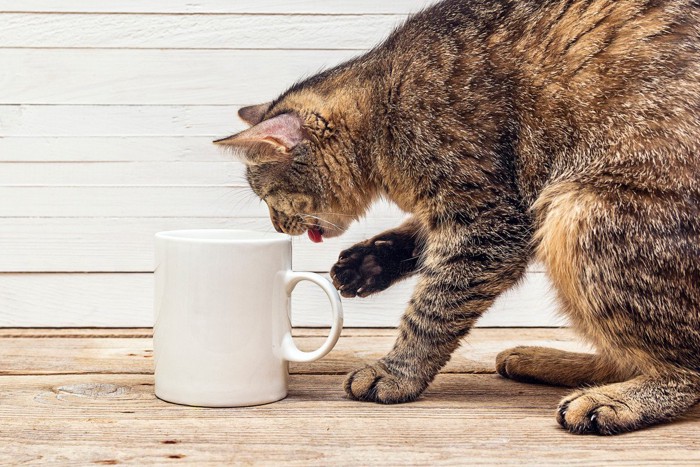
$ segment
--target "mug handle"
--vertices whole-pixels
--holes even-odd
[[[339,338],[343,324],[343,310],[341,300],[337,291],[328,280],[318,274],[307,272],[298,272],[288,271],[284,278],[284,284],[286,293],[288,298],[298,283],[304,280],[312,282],[319,286],[326,294],[330,300],[333,320],[329,336],[320,348],[314,351],[310,352],[301,351],[295,344],[292,337],[291,332],[287,332],[284,336],[281,344],[282,356],[285,360],[295,362],[309,362],[317,360],[323,357],[330,352],[337,342]]]

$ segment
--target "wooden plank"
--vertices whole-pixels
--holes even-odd
[[[499,297],[489,311],[483,315],[478,324],[483,327],[498,326],[565,326],[568,322],[558,314],[558,306],[551,291],[551,284],[545,273],[529,273],[518,286]],[[410,298],[416,282],[416,278],[411,278],[392,287],[372,297],[344,299],[343,303],[346,310],[347,320],[354,325],[363,326],[363,323],[373,323],[374,326],[389,327],[397,326]],[[323,293],[311,284],[301,283],[297,288],[298,294],[292,297],[292,308],[295,313],[305,317],[304,325],[315,326],[325,326],[329,324],[328,308],[327,299]]]
[[[0,274],[0,327],[83,327],[87,326],[104,327],[144,327],[153,325],[153,283],[152,274],[26,274]]]
[[[174,49],[327,49],[366,50],[381,42],[406,16],[370,15],[317,16],[311,15],[208,15],[192,14],[184,15],[94,14],[45,14],[33,13],[7,14],[0,14],[0,43],[2,48],[116,48],[149,49],[155,48]]]
[[[227,217],[223,218],[8,218],[0,219],[0,250],[5,252],[0,259],[0,272],[151,272],[153,267],[153,235],[158,231],[198,228],[239,228],[251,230],[268,231],[272,228],[269,220],[266,216],[255,218]],[[305,236],[294,237],[293,267],[297,270],[327,272],[338,257],[342,245],[351,245],[396,224],[397,219],[378,217],[357,222],[342,236],[343,244],[339,246],[335,240],[330,248],[311,243]]]
[[[205,218],[0,218],[0,251],[4,252],[0,259],[0,272],[153,272],[153,237],[157,232],[169,230],[214,228],[219,229],[241,229],[263,231],[273,230],[268,216],[255,218],[233,217]]]
[[[153,237],[158,231],[188,229],[241,229],[261,231],[273,231],[269,216],[255,218],[234,217],[162,218],[74,218],[0,218],[0,272],[151,272],[153,268]],[[326,272],[334,264],[341,250],[339,245],[328,247],[311,243],[305,235],[294,239],[293,266],[296,270]],[[342,236],[344,244],[355,244],[368,236],[395,225],[397,220],[378,217],[356,223]]]
[[[229,409],[204,409],[173,405],[154,398],[152,375],[0,376],[3,403],[0,408],[3,429],[0,433],[1,463],[40,462],[59,464],[102,464],[131,463],[140,465],[184,461],[196,464],[242,464],[257,463],[295,465],[369,465],[390,463],[400,465],[442,465],[469,464],[561,465],[563,457],[579,465],[696,465],[700,460],[700,409],[694,408],[683,421],[617,437],[586,437],[571,435],[556,426],[553,409],[569,389],[521,384],[490,375],[440,374],[419,402],[395,406],[381,406],[350,401],[343,396],[341,375],[295,375],[290,378],[288,399],[260,407]]]
[[[213,162],[230,161],[232,156],[211,143],[214,137],[188,137],[166,136],[162,137],[124,136],[100,136],[92,137],[88,135],[73,137],[0,137],[0,162],[148,162],[152,161]],[[226,116],[225,121],[219,122],[217,126],[230,125],[232,114]],[[70,107],[65,109],[67,115],[72,117],[74,109]],[[45,128],[52,123],[38,121]],[[118,112],[115,112],[114,118],[119,118]],[[114,107],[105,107],[114,111]],[[0,106],[0,114],[4,113]],[[73,129],[76,133],[81,130]],[[5,128],[0,127],[0,132]]]
[[[252,191],[247,184],[239,182],[236,186],[235,182],[230,186],[55,186],[33,187],[24,186],[12,187],[0,187],[0,197],[4,202],[0,207],[0,217],[242,217],[268,217],[269,212],[266,206]],[[375,212],[380,216],[390,215],[396,210],[385,204],[379,204]]]
[[[152,327],[153,279],[149,273],[132,274],[105,273],[101,274],[26,274],[0,273],[0,327]],[[482,327],[500,326],[562,326],[567,322],[556,315],[556,306],[543,274],[530,274],[522,287],[500,298],[493,310],[486,314],[478,324]],[[390,327],[396,324],[412,292],[411,280],[397,285],[377,296],[364,299],[344,299],[345,327]],[[302,283],[294,293],[292,301],[292,321],[295,326],[327,326],[329,320],[326,300],[314,286]]]
[[[0,327],[0,339],[17,339],[21,338],[32,339],[47,339],[51,338],[66,339],[91,339],[98,338],[102,339],[125,338],[133,339],[150,338],[153,336],[153,329],[149,327],[119,328],[92,328],[88,327],[78,328],[73,327],[53,328],[22,328]],[[320,329],[314,328],[297,328],[301,330],[312,330],[320,333]]]
[[[237,161],[232,160],[217,162],[58,162],[30,163],[0,163],[0,186],[96,186],[164,186],[183,185],[194,186],[201,185],[246,186],[245,173],[245,166]]]
[[[78,328],[72,327],[50,328],[22,328],[0,327],[0,338],[25,338],[29,339],[40,338],[73,338],[77,339],[92,338],[151,338],[153,334],[153,329],[149,327],[121,328],[102,328],[86,327]],[[344,328],[342,333],[344,337],[393,337],[397,331],[392,328]],[[328,332],[328,328],[293,327],[292,334],[296,337],[325,337]],[[538,331],[547,333],[551,330],[556,333],[565,328],[521,329],[513,330],[519,333],[525,331],[534,333]],[[553,334],[546,334],[545,338],[552,338]]]
[[[178,137],[209,137],[209,143],[204,143],[210,148],[210,142],[216,137],[225,136],[244,129],[245,125],[237,116],[238,106],[144,106],[140,105],[126,106],[61,105],[0,105],[0,136],[31,138],[59,137],[118,136],[117,145],[128,137],[153,137],[157,136]],[[17,160],[17,156],[10,153],[1,153],[0,158],[5,161]],[[21,147],[20,151],[29,151],[31,147]],[[212,155],[212,150],[208,149],[208,153]],[[218,148],[217,153],[223,153]]]
[[[221,14],[225,13],[244,14],[316,14],[329,15],[352,14],[404,14],[417,11],[435,0],[406,0],[384,1],[369,0],[337,1],[301,0],[238,0],[234,2],[227,0],[152,0],[145,2],[138,0],[121,0],[117,2],[85,2],[81,0],[0,0],[0,12],[58,12],[81,13],[170,13],[174,14],[191,13],[206,13]]]
[[[0,187],[0,198],[3,202],[0,206],[0,217],[178,217],[264,217],[268,215],[268,209],[255,196],[248,187],[224,186],[163,186],[159,187],[137,186],[115,186],[109,187],[91,186],[65,187]]]
[[[144,217],[138,218],[80,217],[0,218],[0,250],[5,252],[0,259],[0,272],[151,272],[153,268],[153,235],[157,232],[167,230],[221,228],[238,228],[271,232],[272,226],[266,211],[260,211],[261,217],[200,217],[190,218]],[[399,213],[398,209],[385,202],[379,202],[370,211],[370,217],[354,223],[342,237],[342,245],[334,239],[320,245],[311,243],[306,236],[294,237],[293,266],[296,270],[326,272],[337,258],[343,244],[351,245],[381,231],[395,226],[401,220],[385,216]],[[241,196],[254,205],[258,205],[254,194]],[[50,196],[47,202],[54,203]],[[130,191],[124,191],[124,197]]]
[[[114,330],[65,330],[31,330],[23,335],[16,330],[5,330],[0,336],[0,375],[96,374],[153,374],[153,346],[150,329],[136,329],[120,333]],[[476,329],[465,340],[443,371],[445,373],[495,373],[494,363],[497,353],[504,349],[520,345],[548,346],[571,351],[588,351],[587,347],[579,343],[570,329],[505,329]],[[330,354],[317,362],[305,363],[290,363],[290,373],[295,374],[336,374],[348,372],[364,364],[383,357],[393,346],[396,330],[380,330],[382,335],[373,335],[376,331],[362,329],[344,331],[336,346]],[[295,343],[303,350],[312,350],[319,347],[325,339],[326,329],[296,329]]]
[[[210,105],[259,103],[272,99],[302,77],[357,56],[357,51],[291,50],[148,50],[52,49],[0,49],[0,83],[0,104],[135,104],[140,105],[177,104]]]

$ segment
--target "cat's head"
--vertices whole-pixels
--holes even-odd
[[[303,89],[289,91],[275,102],[242,108],[238,114],[251,128],[215,142],[233,149],[246,165],[246,177],[252,189],[268,206],[272,223],[277,231],[296,236],[308,232],[313,241],[318,242],[324,237],[333,237],[342,234],[352,222],[363,214],[376,195],[369,183],[359,155],[362,133],[357,102],[352,102],[353,108],[346,108],[352,97],[341,92],[319,93]]]

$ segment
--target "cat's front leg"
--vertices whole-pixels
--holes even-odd
[[[349,298],[357,296],[364,297],[386,289],[394,283],[411,275],[415,272],[420,258],[423,244],[420,224],[415,218],[410,218],[400,226],[382,233],[368,240],[361,242],[342,252],[337,263],[331,268],[331,277],[335,286],[345,298]]]
[[[516,283],[524,273],[528,260],[528,228],[515,220],[496,223],[482,222],[483,226],[455,226],[443,227],[429,233],[419,282],[399,327],[399,335],[392,351],[379,361],[351,373],[346,380],[345,389],[349,397],[357,400],[384,403],[397,403],[411,401],[419,396],[443,366],[482,313],[490,307],[496,297]]]

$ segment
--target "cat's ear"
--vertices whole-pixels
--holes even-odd
[[[288,153],[303,140],[302,125],[301,119],[295,115],[286,113],[261,122],[250,128],[244,131],[226,138],[214,141],[215,144],[223,145],[245,147],[249,146],[253,144],[263,143],[271,145],[277,150],[283,152]]]
[[[262,121],[265,114],[270,108],[271,102],[268,102],[263,104],[251,106],[244,107],[238,110],[238,115],[243,121],[252,126],[259,124]]]

